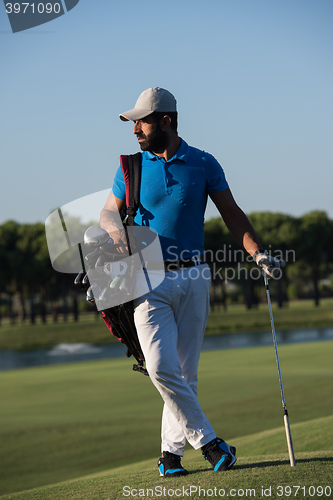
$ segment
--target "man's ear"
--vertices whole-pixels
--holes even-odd
[[[165,131],[169,128],[171,124],[171,120],[170,116],[166,115],[164,115],[162,119],[160,121],[160,126],[161,130]]]

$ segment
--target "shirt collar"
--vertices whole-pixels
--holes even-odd
[[[180,160],[184,162],[185,163],[187,163],[189,154],[189,147],[187,143],[182,139],[181,138],[181,143],[179,148],[174,156],[167,161],[170,162],[174,160]],[[157,160],[161,158],[148,151],[144,151],[143,153],[144,159],[149,160]]]

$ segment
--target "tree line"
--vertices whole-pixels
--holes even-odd
[[[290,299],[313,298],[315,307],[319,305],[320,296],[331,296],[333,285],[332,277],[333,267],[333,222],[324,211],[312,211],[300,217],[280,213],[262,212],[254,212],[249,215],[249,219],[256,231],[263,247],[272,255],[285,262],[280,279],[271,281],[274,296],[280,307]],[[228,287],[227,279],[227,271],[231,268],[240,270],[233,281],[235,291],[241,294],[244,301],[250,309],[258,300],[258,294],[264,295],[261,276],[258,269],[254,272],[245,274],[245,270],[255,266],[251,258],[246,257],[232,238],[221,218],[214,218],[205,223],[205,247],[212,250],[211,254],[217,265],[219,251],[221,255],[221,244],[226,248],[224,265],[225,269],[223,278],[224,284],[219,298],[224,302]],[[213,288],[221,288],[221,280],[219,275],[215,283],[213,274]]]
[[[0,258],[2,264],[0,268],[0,317],[8,316],[13,324],[17,320],[22,323],[29,317],[30,323],[34,323],[39,315],[43,322],[47,322],[47,317],[51,314],[53,321],[57,322],[61,311],[66,321],[69,311],[74,315],[74,319],[78,320],[78,296],[73,284],[73,275],[58,273],[52,268],[46,240],[44,224],[38,222],[33,224],[21,224],[11,220],[0,225]]]
[[[51,264],[45,234],[45,227],[43,223],[23,224],[10,220],[0,225],[0,319],[5,316],[10,318],[12,322],[29,320],[33,324],[38,315],[44,323],[51,316],[53,321],[57,321],[60,313],[65,320],[70,312],[77,321],[81,310],[93,310],[85,301],[84,294],[78,293],[73,284],[75,275],[55,272]],[[272,292],[280,307],[290,299],[312,297],[315,305],[319,306],[320,296],[332,296],[333,248],[333,222],[324,211],[312,211],[300,217],[280,213],[262,212],[250,213],[249,218],[259,237],[263,246],[274,256],[286,261],[281,278],[272,282]],[[245,302],[248,308],[255,307],[264,291],[261,278],[255,265],[240,247],[235,243],[221,218],[213,218],[205,223],[205,247],[212,271],[212,305],[221,304],[225,307],[232,301]]]

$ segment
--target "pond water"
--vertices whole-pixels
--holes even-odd
[[[126,347],[120,343],[116,342],[97,346],[84,343],[68,344],[60,344],[50,349],[40,349],[32,351],[4,350],[0,352],[0,371],[22,368],[92,360],[125,357]],[[270,345],[273,345],[271,330],[267,332],[241,333],[214,335],[205,337],[203,342],[202,351],[220,349],[228,349]],[[277,331],[276,334],[278,345],[292,343],[333,340],[333,327],[328,328],[321,328],[286,330]]]

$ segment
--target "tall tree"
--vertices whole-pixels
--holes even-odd
[[[320,297],[319,288],[319,280],[322,274],[327,268],[328,264],[332,259],[332,224],[325,211],[313,211],[306,214],[301,217],[299,252],[301,257],[305,263],[309,265],[312,271],[313,295],[315,306],[319,306]]]
[[[295,262],[299,242],[300,220],[296,217],[287,214],[267,212],[256,212],[249,215],[249,219],[254,226],[264,248],[273,256],[287,263],[286,264]],[[273,292],[276,296],[279,307],[282,307],[283,303],[287,298],[288,279],[287,274],[283,271],[280,278],[276,280],[272,280],[273,287],[272,288]]]
[[[12,307],[14,295],[18,293],[20,297],[19,299],[21,304],[21,319],[24,320],[24,305],[22,295],[22,290],[23,284],[22,275],[20,270],[22,265],[23,259],[22,254],[17,245],[19,236],[18,237],[19,225],[16,221],[9,220],[0,226],[0,260],[1,264],[0,269],[0,281],[2,284],[2,290],[8,294],[9,298],[9,314],[12,322],[15,323],[15,312]]]

